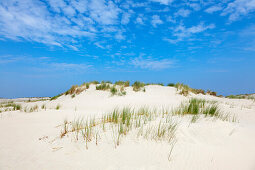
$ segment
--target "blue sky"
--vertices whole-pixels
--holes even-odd
[[[255,81],[254,77],[255,69],[255,0],[224,0],[220,1],[202,0],[179,1],[175,0],[146,0],[142,1],[126,0],[114,0],[110,1],[102,0],[0,0],[0,97],[53,96],[66,90],[73,84],[80,84],[85,81],[98,80],[122,80],[169,83],[182,82],[196,88],[210,89],[224,95],[255,92]]]

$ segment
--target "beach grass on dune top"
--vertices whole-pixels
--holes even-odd
[[[138,91],[146,89],[144,88],[145,84],[145,83],[139,81],[135,81],[132,86],[133,87],[133,91],[137,92]]]
[[[218,116],[222,115],[222,111],[221,111],[217,102],[211,101],[207,101],[203,99],[192,98],[187,102],[183,102],[178,108],[174,109],[173,113],[179,115],[188,115],[186,114],[195,115],[202,114],[206,116],[211,116],[220,117]]]
[[[115,84],[116,85],[127,87],[129,87],[130,83],[129,81],[116,81]]]

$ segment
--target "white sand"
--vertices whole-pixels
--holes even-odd
[[[23,107],[46,104],[47,111],[41,109],[37,112],[27,113],[18,111],[6,112],[0,113],[0,169],[75,169],[161,169],[213,170],[217,169],[222,170],[255,170],[255,104],[252,100],[238,99],[229,99],[221,98],[205,95],[196,95],[192,94],[187,97],[182,96],[176,93],[176,89],[171,87],[163,87],[155,85],[153,86],[146,86],[146,92],[134,92],[131,87],[127,88],[127,96],[111,96],[109,92],[100,91],[96,91],[94,86],[73,98],[69,96],[62,96],[56,100],[52,101],[25,102],[19,101]],[[183,101],[191,97],[195,97],[204,98],[210,100],[217,100],[220,104],[221,110],[237,117],[238,122],[216,120],[200,117],[196,123],[190,123],[191,116],[184,116],[180,118],[176,134],[176,141],[171,155],[171,159],[169,162],[168,157],[171,147],[169,143],[135,138],[130,134],[122,140],[120,145],[116,149],[111,138],[104,136],[97,146],[92,142],[86,150],[84,141],[75,141],[71,135],[59,139],[61,128],[57,127],[63,123],[64,119],[73,120],[75,117],[96,115],[96,117],[111,111],[116,107],[132,106],[137,108],[143,106],[173,108],[179,105]],[[61,105],[60,111],[55,109],[58,104]]]

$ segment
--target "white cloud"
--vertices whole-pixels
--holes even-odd
[[[121,31],[117,32],[115,35],[115,39],[119,41],[126,39],[125,38],[125,37]]]
[[[81,64],[65,63],[51,63],[50,66],[57,70],[75,70],[79,71],[78,70],[80,71],[89,69],[90,68],[94,66],[91,65]]]
[[[212,13],[222,10],[222,7],[218,5],[214,5],[216,6],[212,6],[206,9],[205,12],[212,14]]]
[[[222,13],[223,16],[228,15],[229,15],[229,21],[231,22],[237,20],[242,16],[244,16],[254,11],[255,11],[255,0],[235,0],[227,5],[227,6]]]
[[[63,46],[70,47],[75,47],[74,42],[79,42],[79,40],[85,37],[90,39],[97,36],[100,32],[108,29],[112,27],[112,25],[117,25],[119,21],[119,14],[121,11],[112,1],[98,0],[89,1],[87,0],[76,0],[72,1],[54,0],[41,1],[31,0],[2,0],[0,4],[0,36],[6,39],[10,39],[18,41],[22,40],[43,43],[47,45]],[[117,32],[118,28],[114,30]]]
[[[91,18],[95,20],[96,21],[101,24],[108,25],[116,24],[117,22],[118,16],[121,10],[111,1],[107,1],[107,3],[103,0],[93,0],[89,6],[90,8],[90,14]]]
[[[136,19],[136,23],[143,25],[144,23],[143,15],[139,15]]]
[[[194,26],[187,28],[181,24],[178,26],[174,28],[173,27],[173,31],[172,35],[175,37],[177,37],[177,39],[172,39],[166,38],[162,39],[171,43],[176,43],[185,39],[186,38],[190,38],[192,35],[206,31],[206,30],[215,28],[215,25],[213,24],[207,25],[203,25],[205,24],[201,22],[201,23],[195,26]]]
[[[201,8],[199,3],[188,3],[187,5],[194,9],[195,11],[199,11]]]
[[[192,10],[184,9],[183,8],[179,10],[175,13],[175,16],[179,16],[186,17],[190,15],[191,11]]]
[[[167,5],[171,4],[174,0],[152,0],[150,1],[161,3],[159,4]]]
[[[123,13],[121,21],[121,24],[124,25],[128,24],[130,21],[131,14],[127,12],[126,12],[124,13]]]
[[[135,66],[136,67],[138,67],[144,69],[159,70],[168,68],[173,67],[173,65],[176,63],[172,60],[168,59],[163,59],[159,60],[161,59],[144,58],[140,56],[141,57],[134,58],[131,62],[131,64]]]
[[[158,15],[153,15],[152,17],[152,21],[151,22],[153,26],[153,27],[157,27],[157,25],[163,24],[163,22]]]

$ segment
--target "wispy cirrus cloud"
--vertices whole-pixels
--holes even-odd
[[[153,2],[157,2],[164,5],[168,5],[172,3],[174,0],[150,0]]]
[[[216,5],[212,6],[206,9],[205,12],[210,13],[211,14],[215,12],[220,11],[223,9],[220,5]]]
[[[176,62],[174,60],[166,59],[161,59],[151,58],[147,57],[147,58],[140,56],[139,57],[133,58],[130,63],[132,65],[139,68],[146,69],[156,70],[160,70],[173,67],[174,66]]]
[[[199,24],[188,28],[181,24],[179,26],[172,28],[173,32],[173,36],[177,38],[175,39],[164,38],[164,40],[169,42],[172,43],[176,43],[185,39],[189,38],[195,34],[201,33],[209,29],[211,29],[215,28],[215,25],[213,24],[205,25],[203,22],[199,23]]]
[[[241,16],[245,16],[250,13],[254,11],[255,11],[255,0],[235,0],[235,1],[228,3],[226,8],[223,11],[221,15],[226,16],[224,15],[229,15],[229,21],[232,22],[238,20]]]
[[[180,9],[173,15],[177,16],[188,17],[190,15],[191,11],[191,10],[186,9],[182,8]]]

